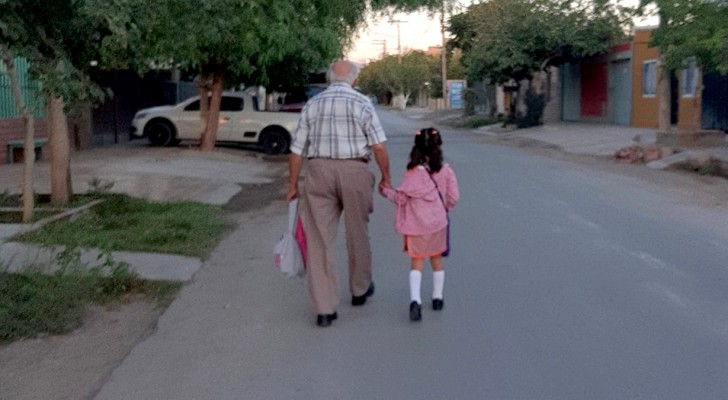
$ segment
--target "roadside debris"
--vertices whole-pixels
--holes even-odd
[[[680,151],[669,146],[648,146],[634,145],[616,151],[614,157],[617,162],[631,164],[648,163],[671,155]]]

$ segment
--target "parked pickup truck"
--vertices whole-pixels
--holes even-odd
[[[288,152],[293,132],[298,121],[299,114],[282,112],[260,111],[256,97],[241,93],[227,92],[223,93],[220,110],[219,125],[216,138],[218,142],[245,143],[259,144],[267,154],[282,154]],[[199,140],[204,127],[200,114],[200,102],[197,95],[173,106],[161,106],[139,110],[134,116],[131,126],[131,135],[138,138],[147,137],[152,146],[169,146],[178,144],[182,140]]]

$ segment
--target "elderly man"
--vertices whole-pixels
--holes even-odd
[[[305,176],[304,207],[304,224],[307,240],[309,290],[313,306],[317,314],[316,325],[323,327],[329,326],[336,319],[339,300],[336,247],[336,238],[340,215],[344,214],[349,270],[349,286],[353,306],[363,305],[374,292],[371,268],[371,252],[368,231],[369,216],[373,209],[373,193],[375,178],[368,165],[372,153],[381,173],[380,187],[391,187],[388,155],[385,143],[386,137],[371,101],[365,96],[353,89],[359,72],[358,66],[348,61],[335,61],[327,72],[328,88],[308,101],[302,111],[291,147],[287,201],[298,198],[298,179],[304,157],[308,158]]]

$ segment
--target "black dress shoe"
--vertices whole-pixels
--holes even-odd
[[[444,306],[444,304],[443,299],[433,299],[432,302],[432,306],[433,310],[442,310]]]
[[[338,317],[337,313],[335,312],[331,314],[321,314],[317,315],[317,318],[316,322],[317,326],[322,327],[327,327],[331,325],[333,321],[337,319]]]
[[[352,296],[352,298],[351,302],[352,306],[360,306],[366,303],[368,297],[372,296],[373,295],[375,290],[374,284],[375,283],[371,282],[368,289],[363,295],[359,296]]]
[[[415,301],[412,301],[410,305],[410,313],[409,311],[410,320],[415,321],[420,321],[421,319],[421,308],[420,304]]]

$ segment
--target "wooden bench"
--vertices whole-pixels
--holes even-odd
[[[25,140],[13,140],[8,142],[7,143],[7,157],[6,159],[8,164],[12,164],[14,161],[14,153],[16,149],[24,149],[25,145]],[[46,144],[47,140],[46,138],[38,138],[34,140],[34,147],[36,160],[40,160],[42,155],[42,147]]]

